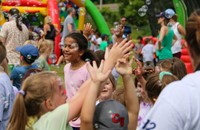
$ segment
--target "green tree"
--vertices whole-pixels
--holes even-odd
[[[146,25],[147,23],[147,19],[146,15],[142,17],[140,15],[139,17],[138,10],[145,4],[143,0],[124,0],[123,3],[122,2],[119,8],[119,11],[121,16],[125,16],[127,19],[129,24],[133,25],[140,26],[140,27]]]

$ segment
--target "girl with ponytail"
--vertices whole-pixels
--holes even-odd
[[[7,57],[10,65],[11,64],[18,64],[19,62],[19,55],[16,51],[16,47],[21,46],[28,40],[29,36],[29,32],[26,26],[22,23],[22,19],[19,10],[16,8],[11,8],[8,13],[9,21],[3,24],[2,29],[0,33],[1,39],[3,43],[6,47],[7,51]]]

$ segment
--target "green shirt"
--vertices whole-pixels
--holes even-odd
[[[38,67],[40,69],[44,71],[50,71],[50,68],[48,64],[46,59],[42,57],[40,57],[32,64],[36,64]]]
[[[108,45],[107,41],[102,41],[100,45],[100,50],[101,50],[105,51],[107,46],[108,46]]]
[[[161,60],[173,58],[172,51],[171,52],[172,43],[174,35],[174,33],[172,29],[170,28],[168,28],[168,32],[164,37],[162,41],[161,46],[164,47],[160,50],[158,50],[157,55],[158,53],[159,60]],[[160,37],[160,36],[161,35],[157,36]]]
[[[71,126],[69,125],[67,121],[68,116],[69,106],[67,102],[66,104],[64,104],[60,106],[54,110],[45,114],[41,117],[40,118],[33,126],[33,130],[72,130]]]

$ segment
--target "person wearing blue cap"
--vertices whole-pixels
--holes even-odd
[[[23,80],[23,77],[29,69],[39,68],[36,66],[38,65],[32,65],[33,62],[38,58],[39,54],[38,50],[35,46],[31,44],[29,44],[19,47],[16,48],[16,51],[20,52],[20,65],[14,67],[12,71],[11,70],[10,78],[13,82],[13,86],[18,87],[16,88],[20,89],[22,78]]]
[[[167,27],[167,25],[169,22],[170,17],[169,16],[166,12],[162,12],[159,14],[155,16],[158,18],[158,24],[162,25],[161,26],[161,27],[158,37],[158,47],[156,53],[158,57],[159,60],[170,59],[173,57],[172,54],[171,48],[172,46],[172,42],[174,37],[174,33],[172,29],[169,27]]]
[[[177,21],[177,16],[173,9],[169,9],[165,10],[165,13],[169,15],[168,16],[170,19],[168,26],[171,26],[172,30],[173,30],[175,35],[176,35],[177,39],[173,44],[171,49],[172,51],[173,57],[175,57],[180,58],[181,56],[182,46],[181,44],[182,36],[185,36],[186,34],[184,27],[178,22]]]

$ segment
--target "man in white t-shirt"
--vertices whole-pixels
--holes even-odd
[[[92,41],[92,43],[94,46],[94,51],[96,51],[100,49],[100,45],[102,41],[101,35],[100,32],[96,31],[95,34],[96,39]]]

